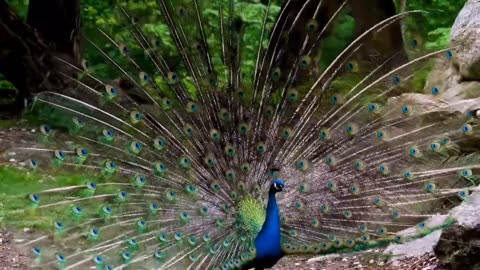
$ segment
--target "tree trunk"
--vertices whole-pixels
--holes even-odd
[[[10,116],[17,116],[24,110],[24,101],[30,98],[35,94],[46,90],[51,91],[60,91],[68,87],[69,81],[57,71],[74,76],[75,71],[61,62],[57,58],[61,58],[76,65],[80,64],[81,55],[80,12],[80,0],[31,0],[29,8],[27,23],[14,13],[5,1],[0,1],[0,71],[8,81],[12,83],[17,90],[17,95],[13,103],[1,107],[0,114],[6,114]]]

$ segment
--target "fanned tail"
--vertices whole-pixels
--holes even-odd
[[[416,42],[411,43],[416,58],[409,59],[402,50],[385,55],[375,51],[365,54],[369,42],[376,42],[408,16],[424,15],[422,11],[408,11],[385,19],[353,39],[336,58],[321,65],[323,41],[341,17],[349,13],[348,1],[342,1],[323,20],[324,1],[286,1],[281,10],[276,10],[270,1],[267,5],[232,1],[193,1],[187,5],[160,0],[157,5],[170,35],[161,38],[150,32],[123,5],[117,6],[130,32],[130,37],[115,37],[100,29],[98,40],[88,41],[117,73],[119,79],[109,80],[95,77],[91,67],[77,68],[84,76],[69,77],[73,86],[64,93],[44,92],[35,97],[33,109],[42,122],[37,144],[19,142],[15,149],[33,174],[72,175],[66,183],[47,182],[27,196],[24,213],[48,217],[49,234],[32,238],[24,245],[32,249],[37,265],[43,268],[82,269],[93,267],[100,269],[236,269],[253,260],[256,254],[254,240],[265,220],[264,206],[271,181],[281,177],[289,190],[278,195],[282,226],[282,248],[285,253],[321,253],[362,249],[392,241],[405,241],[448,223],[432,224],[429,218],[465,198],[478,186],[480,169],[478,149],[479,129],[476,113],[479,99],[450,102],[441,99],[441,89],[432,90],[432,95],[415,94],[416,73],[440,58],[452,60],[454,50],[426,51]],[[258,34],[254,49],[244,39],[248,31]],[[246,18],[242,10],[247,5],[259,15]],[[218,10],[217,14],[204,14],[206,4]],[[398,233],[411,226],[418,226],[413,234]]]

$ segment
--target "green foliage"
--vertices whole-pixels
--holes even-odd
[[[5,80],[1,74],[0,75],[0,90],[3,89],[12,89],[12,90],[16,88],[9,82]]]
[[[337,55],[353,40],[353,36],[355,28],[355,20],[351,15],[348,9],[344,11],[334,23],[333,30],[331,34],[323,40],[322,47],[322,51],[323,53],[321,59],[320,66],[323,70],[326,66],[334,60]]]
[[[449,40],[450,28],[466,0],[407,0],[406,5],[406,10],[427,10],[429,14],[409,20],[406,25],[406,38],[421,36],[424,41],[425,48],[432,50],[447,47]],[[117,42],[123,42],[130,45],[135,43],[128,31],[132,29],[126,26],[125,17],[118,8],[116,0],[101,1],[93,0],[81,0],[82,10],[83,31],[87,37],[92,39],[110,56],[118,59],[119,51],[108,42],[106,38],[101,37],[99,29],[112,34],[111,38]],[[161,53],[176,70],[185,70],[179,66],[184,61],[174,53],[176,49],[167,27],[163,22],[163,18],[159,10],[157,1],[153,0],[127,1],[126,8],[132,15],[137,17],[144,33],[150,38],[160,40],[162,47]],[[255,67],[256,52],[259,46],[259,38],[264,15],[267,7],[258,0],[248,2],[236,3],[235,10],[246,24],[242,43],[243,50],[241,56],[243,60],[242,73],[251,75]],[[352,39],[355,26],[355,21],[349,10],[345,10],[334,23],[334,27],[322,42],[322,55],[320,55],[320,68],[325,68]],[[218,25],[219,17],[219,6],[220,2],[227,7],[228,0],[217,1],[208,0],[200,2],[204,23],[208,25],[206,32],[209,49],[212,53],[218,76],[224,76],[226,70],[220,60],[221,48],[219,36],[220,30]],[[100,52],[87,44],[84,57],[89,60],[91,67],[97,76],[107,81],[115,79],[122,74],[102,56]],[[147,70],[155,70],[151,62],[141,48],[133,46],[130,51],[132,56],[140,66]],[[8,1],[21,16],[26,17],[29,0]],[[276,16],[280,11],[281,1],[273,1],[267,22],[270,27],[273,23]],[[188,0],[172,0],[174,6],[183,5],[191,8]],[[180,73],[187,85],[190,92],[196,92],[190,78],[186,78]],[[185,24],[185,30],[187,35],[196,29],[196,24]],[[247,86],[252,79],[249,75],[244,82]],[[395,0],[398,8],[403,0]],[[268,35],[267,32],[261,46],[266,46],[265,40]],[[224,16],[228,16],[228,8],[224,9]],[[0,79],[0,88],[6,83]],[[418,25],[422,25],[422,29],[418,29]]]
[[[129,29],[125,25],[125,19],[118,8],[114,8],[106,1],[86,0],[82,2],[83,6],[82,18],[84,22],[84,31],[87,36],[99,36],[98,27],[108,33],[115,33],[112,37],[115,41],[132,45],[136,43],[129,34]],[[164,22],[159,10],[157,1],[152,0],[128,2],[126,8],[130,14],[137,17],[144,33],[151,39],[155,38],[161,42],[162,48],[161,52],[165,59],[169,59],[169,64],[173,65],[182,63],[182,59],[173,53],[176,49],[175,44],[171,37],[167,26]],[[252,74],[255,67],[256,54],[264,15],[268,7],[253,0],[253,3],[238,2],[235,7],[236,12],[245,24],[245,29],[242,44],[243,48],[242,55],[243,62],[242,73]],[[223,74],[226,70],[220,61],[221,57],[220,29],[218,25],[220,1],[208,1],[208,5],[202,5],[203,22],[209,26],[205,28],[208,45],[218,74]],[[118,75],[116,70],[112,69],[110,64],[104,62],[103,57],[95,50],[86,50],[85,58],[89,59],[97,76],[112,79],[112,74]],[[142,67],[149,67],[151,63],[140,49],[133,46],[130,50],[132,55]],[[271,27],[280,9],[280,5],[271,5],[268,22]],[[182,25],[186,34],[196,31],[196,22]],[[117,49],[107,45],[103,48],[112,56],[118,55]],[[228,2],[223,0],[224,12],[224,17],[228,16]],[[173,1],[178,5],[184,2],[184,6],[189,8],[188,1]],[[178,66],[173,66],[177,70],[183,70]]]
[[[459,12],[467,1],[465,0],[407,0],[407,10],[426,10],[428,13],[421,17],[416,17],[407,23],[407,31],[415,31],[415,34],[420,34],[425,40],[425,47],[432,50],[444,48],[448,45],[451,26],[452,26]],[[421,24],[421,28],[417,27]],[[419,33],[418,31],[423,31]]]
[[[6,1],[17,13],[20,17],[25,18],[27,14],[28,8],[29,0],[6,0]]]

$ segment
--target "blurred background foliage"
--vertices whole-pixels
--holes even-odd
[[[397,11],[422,9],[429,12],[426,16],[416,17],[406,22],[403,28],[405,38],[418,40],[423,43],[426,48],[432,50],[442,48],[448,45],[450,29],[458,13],[467,0],[391,0],[396,3]],[[83,29],[85,36],[94,40],[98,45],[99,27],[107,33],[114,33],[112,39],[130,44],[128,30],[119,15],[119,10],[115,8],[116,0],[82,0],[82,11]],[[158,9],[156,0],[129,0],[126,5],[128,10],[139,19],[144,31],[150,38],[159,40],[162,52],[173,64],[183,62],[171,53],[174,49],[174,43],[169,37],[167,26],[162,23],[162,16]],[[266,10],[265,0],[250,0],[236,6],[236,12],[240,14],[246,26],[243,42],[244,50],[241,58],[245,59],[242,71],[249,74],[254,70],[256,52],[261,29],[263,15]],[[346,9],[339,18],[335,21],[333,30],[328,37],[323,40],[322,47],[321,68],[330,62],[352,39],[355,26],[355,20],[351,15],[350,10]],[[221,53],[221,46],[219,39],[214,37],[219,33],[218,24],[218,17],[219,1],[209,0],[201,0],[204,22],[208,23],[207,37],[210,49],[217,56]],[[119,76],[118,71],[99,54],[98,50],[92,50],[88,45],[84,55],[98,77],[111,79]],[[27,16],[28,0],[6,0],[23,17]],[[282,0],[275,0],[271,7],[268,23],[273,25],[275,16],[279,13]],[[113,58],[119,53],[117,49],[112,47],[106,40],[101,45]],[[142,65],[147,67],[151,64],[145,55],[133,55]],[[188,0],[172,0],[172,2],[182,2],[188,10]],[[10,85],[0,78],[0,87],[9,87]],[[130,50],[138,54],[142,54],[142,50]],[[221,67],[220,63],[213,63]],[[223,70],[217,70],[220,74]],[[186,29],[187,34],[190,29]]]

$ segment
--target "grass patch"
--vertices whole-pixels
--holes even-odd
[[[35,194],[50,188],[57,188],[71,186],[83,185],[86,181],[86,176],[79,174],[73,174],[63,171],[59,171],[53,176],[37,172],[33,172],[5,166],[0,168],[0,227],[16,230],[26,228],[41,230],[51,229],[55,220],[64,220],[70,208],[71,204],[65,204],[58,207],[51,207],[43,209],[35,209],[27,196],[32,193]],[[69,198],[81,197],[86,188],[80,188],[66,192],[54,192],[40,195],[41,200],[40,205],[44,205],[49,203],[65,201]],[[99,201],[86,200],[81,206],[93,208]],[[113,191],[104,188],[102,194]],[[89,181],[96,181],[102,179],[96,179],[89,177]]]

